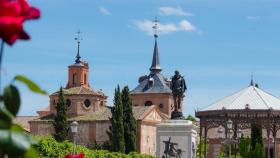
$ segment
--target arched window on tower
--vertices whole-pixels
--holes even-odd
[[[73,75],[73,84],[74,86],[77,85],[78,80],[78,76],[75,72]]]
[[[145,104],[145,106],[150,106],[154,104],[150,101],[146,101]]]
[[[104,104],[104,102],[102,100],[100,103],[100,106],[103,106]]]
[[[84,83],[86,86],[87,82],[87,76],[88,75],[84,74]]]
[[[68,108],[71,106],[71,100],[70,99],[66,99],[66,104]]]

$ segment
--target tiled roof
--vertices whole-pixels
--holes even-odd
[[[133,110],[132,108],[133,112],[133,114],[136,119],[136,120],[140,120],[143,119],[144,115],[143,117],[143,114],[153,108],[155,107],[153,106],[133,106]]]
[[[17,116],[13,121],[14,123],[20,125],[25,130],[29,132],[30,130],[30,126],[28,122],[32,120],[34,120],[38,118],[38,116]]]
[[[247,108],[255,110],[267,110],[269,109],[280,110],[280,99],[279,99],[272,95],[252,85],[239,91],[215,103],[214,103],[207,107],[198,111],[204,111],[221,110],[225,109],[229,110],[238,109],[245,109]]]
[[[87,121],[102,120],[109,120],[111,117],[112,116],[110,107],[104,107],[100,109],[99,110],[94,112],[91,114],[79,116],[69,119],[71,120],[82,120]]]
[[[168,82],[166,78],[160,73],[154,73],[156,74],[151,74],[143,79],[136,88],[131,91],[131,94],[138,93],[172,93],[171,89],[170,88],[167,84]],[[152,81],[153,79],[153,83],[152,85],[150,84],[149,86],[149,81]]]
[[[83,67],[85,65],[82,63],[76,63],[69,66],[70,67],[75,67],[73,66],[79,67]]]
[[[80,62],[75,62],[75,63],[69,66],[70,67],[81,67],[88,66],[88,63],[85,61],[78,61]]]
[[[111,108],[109,107],[104,107],[99,110],[91,114],[76,117],[69,119],[72,120],[82,120],[89,121],[100,120],[98,121],[104,120],[108,120],[112,117]],[[143,119],[143,114],[153,108],[155,107],[153,106],[133,106],[133,114],[137,121]]]
[[[111,108],[111,107],[106,106],[99,109],[99,110],[94,112],[90,114],[74,117],[67,119],[70,121],[76,120],[81,121],[108,121],[112,117]],[[138,120],[142,120],[146,116],[145,114],[154,108],[156,107],[153,105],[151,106],[133,106],[132,108],[133,114],[137,121]],[[54,114],[49,114],[49,115],[38,118],[38,117],[33,119],[33,121],[50,121],[54,119]],[[164,118],[168,118],[168,116],[160,112],[160,115]]]
[[[100,91],[96,91],[90,88],[84,87],[85,86],[81,86],[79,87],[74,87],[66,89],[63,89],[64,95],[71,95],[75,94],[74,95],[78,94],[93,95],[101,95],[105,96],[105,94],[104,93]],[[54,93],[51,95],[56,95],[60,92],[58,91]]]

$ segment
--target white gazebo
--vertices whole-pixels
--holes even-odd
[[[276,158],[276,134],[280,127],[280,100],[274,96],[264,91],[257,86],[252,80],[250,86],[245,88],[214,103],[203,109],[196,111],[195,115],[200,119],[200,142],[202,139],[202,133],[204,134],[205,142],[206,144],[207,136],[207,131],[212,128],[218,128],[219,126],[223,126],[227,132],[227,126],[226,124],[228,120],[232,120],[234,136],[238,135],[236,134],[237,130],[244,129],[249,129],[251,126],[251,124],[256,124],[260,126],[267,131],[267,137],[268,139],[271,133],[274,139],[274,150],[273,157]],[[270,155],[270,141],[268,141],[268,146],[267,155]],[[203,153],[206,158],[206,148]],[[199,154],[202,155],[202,153]]]

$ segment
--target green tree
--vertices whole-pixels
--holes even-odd
[[[200,142],[202,143],[200,145],[200,143],[197,144],[196,157],[199,158],[200,158],[200,149],[201,151],[201,155],[202,153],[201,157],[204,157],[204,150],[206,145],[206,153],[208,153],[209,146],[209,142],[207,140],[205,145],[204,138],[202,138]],[[201,145],[201,148],[200,146]]]
[[[195,122],[196,121],[195,117],[190,114],[189,114],[186,119],[187,120]]]
[[[251,157],[258,158],[264,158],[264,151],[262,135],[262,127],[260,125],[252,124],[251,131]]]
[[[218,152],[217,158],[226,158],[227,146],[226,144],[222,143],[222,144],[219,154]],[[231,144],[231,153],[230,158],[235,158],[235,144]],[[236,158],[241,158],[240,154],[239,153],[238,151],[236,154]]]
[[[264,158],[264,152],[263,145],[259,143],[257,143],[254,150],[253,148],[251,151],[251,157],[258,158]]]
[[[59,142],[61,142],[68,139],[69,126],[67,120],[67,106],[65,102],[63,91],[63,88],[61,87],[59,92],[58,101],[56,108],[56,115],[53,123],[55,131],[54,138]]]
[[[251,152],[250,148],[250,144],[251,142],[250,138],[244,138],[244,135],[242,135],[241,139],[240,137],[240,142],[238,146],[238,150],[241,157],[244,158],[250,158],[250,150]]]
[[[125,152],[128,153],[135,151],[136,151],[136,129],[137,123],[136,125],[136,120],[133,115],[132,106],[132,101],[129,93],[129,89],[128,86],[125,86],[122,91],[122,102],[123,106],[124,122],[124,131],[125,145],[126,149]]]
[[[259,144],[263,145],[262,134],[262,129],[259,125],[253,124],[252,123],[251,132],[251,148],[254,149],[256,148],[257,144]]]
[[[111,123],[110,132],[107,132],[111,140],[112,150],[116,152],[120,152],[124,153],[125,152],[125,148],[124,131],[124,127],[123,123],[124,119],[123,112],[122,98],[119,85],[115,90],[114,101],[114,107],[111,108],[112,114]]]

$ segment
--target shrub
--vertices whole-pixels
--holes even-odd
[[[65,155],[73,152],[74,147],[73,143],[72,143],[68,141],[61,142],[61,143],[56,141],[53,137],[41,137],[36,139],[40,140],[39,141],[39,145],[36,148],[40,156],[40,157],[47,158],[57,158],[64,157]],[[125,154],[117,152],[110,152],[106,150],[92,150],[78,144],[77,149],[77,153],[81,153],[82,152],[85,154],[86,158],[156,158],[154,157],[149,155],[141,154],[134,152],[128,153],[130,154]]]

